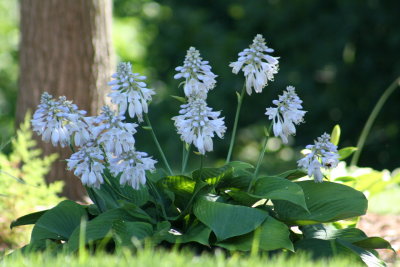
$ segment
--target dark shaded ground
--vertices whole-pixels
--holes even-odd
[[[394,266],[395,260],[398,265],[400,254],[400,215],[388,215],[374,214],[370,213],[366,215],[361,217],[358,227],[364,231],[368,236],[376,236],[381,237],[385,239],[390,242],[396,253],[395,253],[390,250],[378,250],[383,260],[384,260],[391,265]]]

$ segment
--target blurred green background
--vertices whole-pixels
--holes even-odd
[[[400,1],[358,0],[319,0],[285,1],[274,0],[264,1],[224,0],[218,1],[206,0],[180,1],[114,0],[113,44],[119,61],[132,61],[135,72],[140,72],[148,76],[148,83],[158,91],[150,110],[150,117],[169,158],[173,158],[177,167],[181,159],[181,145],[170,117],[178,113],[179,103],[169,95],[183,95],[182,88],[178,88],[179,82],[173,79],[174,68],[182,64],[187,49],[194,45],[210,63],[218,77],[217,87],[209,94],[209,105],[215,110],[221,110],[228,127],[228,134],[223,141],[215,139],[215,152],[208,155],[207,161],[217,158],[223,160],[227,153],[236,106],[235,90],[240,90],[244,80],[243,76],[232,74],[228,64],[237,59],[237,53],[247,47],[257,33],[263,34],[267,41],[267,45],[275,49],[274,55],[280,57],[280,70],[274,81],[261,94],[246,96],[240,119],[240,130],[233,158],[252,162],[256,161],[263,133],[262,127],[268,123],[264,111],[287,85],[293,85],[304,102],[304,109],[308,111],[305,124],[299,125],[297,137],[291,139],[289,146],[282,146],[277,138],[270,139],[268,146],[271,153],[266,156],[264,168],[270,173],[280,172],[286,168],[295,168],[295,162],[300,156],[298,151],[324,132],[330,132],[335,124],[340,124],[342,129],[341,146],[355,146],[364,124],[376,102],[386,88],[400,73]],[[18,10],[17,1],[0,1],[0,129],[3,141],[14,135],[14,119],[18,72]],[[399,146],[400,122],[400,90],[397,90],[385,105],[372,129],[358,165],[391,170],[400,166]],[[146,151],[158,158],[158,154],[147,132],[140,131],[137,138],[138,149]]]

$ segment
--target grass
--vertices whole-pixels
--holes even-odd
[[[109,267],[114,266],[147,266],[165,266],[184,267],[188,266],[192,267],[237,266],[250,266],[255,267],[259,266],[288,267],[350,267],[365,266],[342,258],[335,258],[331,260],[325,260],[313,261],[305,256],[296,256],[288,258],[283,255],[270,258],[261,256],[257,257],[252,257],[236,255],[226,258],[221,252],[214,255],[209,254],[198,256],[188,252],[144,249],[134,255],[130,252],[126,250],[112,255],[103,253],[95,255],[82,254],[78,255],[64,254],[52,255],[48,253],[34,253],[28,255],[14,254],[5,257],[0,263],[0,267],[6,266],[21,267],[26,266],[59,267],[70,266],[68,267],[83,266]]]

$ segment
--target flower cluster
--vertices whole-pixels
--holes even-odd
[[[103,173],[107,168],[115,176],[121,174],[120,181],[123,185],[127,184],[137,189],[146,182],[146,171],[153,171],[156,161],[143,152],[135,151],[135,136],[137,124],[124,122],[124,115],[127,109],[131,117],[137,116],[138,120],[142,121],[142,113],[148,111],[147,105],[154,93],[152,89],[147,89],[144,82],[139,82],[145,78],[131,72],[131,64],[122,62],[118,67],[118,72],[112,76],[116,79],[111,82],[115,91],[110,94],[113,103],[118,104],[119,115],[108,106],[104,106],[100,115],[92,117],[84,117],[85,112],[78,110],[77,106],[68,101],[63,96],[56,101],[47,92],[42,95],[41,102],[32,121],[33,128],[38,134],[43,135],[43,140],[47,141],[51,140],[54,146],[58,143],[62,146],[70,145],[73,139],[75,145],[81,147],[66,160],[68,169],[73,170],[75,175],[81,178],[82,183],[90,187],[99,188],[104,181]]]
[[[180,115],[173,118],[179,134],[180,134],[183,141],[189,144],[194,144],[198,149],[200,153],[204,155],[206,151],[213,151],[213,144],[212,139],[216,133],[222,139],[226,129],[223,118],[217,118],[220,116],[220,112],[213,111],[202,98],[190,100],[187,104],[181,105]]]
[[[87,125],[84,116],[86,112],[78,109],[76,105],[69,101],[63,96],[56,100],[48,93],[43,93],[38,108],[35,112],[31,121],[34,131],[41,135],[43,141],[47,142],[51,141],[55,147],[58,143],[63,147],[67,146],[71,144],[71,137],[76,145],[79,146],[86,142],[90,139],[90,135],[87,129]]]
[[[338,165],[339,159],[339,155],[337,150],[337,146],[330,142],[330,134],[324,133],[320,138],[319,136],[315,142],[314,140],[314,145],[309,145],[305,148],[311,151],[303,158],[298,161],[298,167],[308,169],[308,176],[310,177],[314,176],[315,182],[322,182],[323,178],[323,175],[320,168],[329,169],[333,168]]]
[[[183,66],[176,67],[175,71],[179,72],[173,77],[176,79],[185,78],[184,87],[184,91],[185,95],[189,98],[201,98],[206,99],[208,91],[214,88],[216,83],[215,79],[217,76],[211,71],[211,67],[208,63],[208,61],[203,61],[200,55],[200,52],[193,47],[190,47],[186,55]]]
[[[100,147],[95,145],[92,141],[85,145],[87,146],[82,147],[79,151],[71,155],[70,159],[67,159],[67,166],[69,170],[75,169],[74,174],[79,177],[81,177],[82,184],[90,187],[99,188],[104,181],[102,175],[105,168],[106,168],[104,164],[105,158],[103,152]]]
[[[281,137],[283,143],[288,143],[288,135],[295,135],[296,131],[295,124],[297,125],[303,122],[303,118],[306,112],[302,110],[302,101],[297,95],[293,86],[288,86],[281,96],[279,96],[279,100],[274,100],[272,103],[278,107],[271,107],[267,108],[265,113],[268,117],[273,123],[273,131],[275,136]]]
[[[114,111],[109,108],[108,106],[104,106],[100,115],[94,119],[95,123],[99,126],[93,128],[94,135],[98,137],[98,143],[102,145],[107,153],[111,153],[118,156],[124,152],[127,152],[135,148],[135,142],[134,135],[136,131],[137,124],[131,123],[125,123],[122,121],[126,118],[121,115],[116,115]]]
[[[111,98],[111,102],[119,106],[119,113],[123,116],[128,109],[129,116],[133,119],[136,115],[139,122],[143,122],[143,113],[148,113],[148,104],[152,99],[152,97],[155,93],[153,89],[148,89],[146,83],[142,81],[146,79],[146,77],[136,73],[132,73],[132,67],[130,63],[123,62],[118,63],[117,72],[112,75],[113,80],[108,84],[112,86],[112,91],[109,95]]]
[[[135,189],[139,189],[140,185],[144,185],[146,182],[146,171],[155,171],[155,164],[158,162],[149,157],[148,157],[147,153],[133,150],[121,154],[117,157],[110,159],[110,172],[116,176],[122,173],[120,179],[120,184],[123,185],[127,184]]]
[[[256,93],[261,93],[263,88],[268,84],[268,81],[272,81],[274,79],[274,75],[278,72],[278,63],[279,65],[278,57],[272,57],[266,53],[272,53],[274,50],[266,46],[265,40],[261,34],[257,34],[250,47],[245,49],[237,55],[239,55],[238,61],[232,62],[229,66],[233,68],[232,71],[235,75],[241,70],[243,71],[246,81],[246,90],[249,95],[253,94],[252,93],[252,87]]]
[[[184,87],[184,91],[188,101],[187,103],[181,106],[180,115],[173,117],[177,131],[181,136],[181,140],[188,144],[193,144],[199,151],[203,155],[208,152],[213,150],[213,143],[212,139],[216,133],[218,137],[222,138],[226,130],[224,123],[224,118],[218,118],[221,112],[216,112],[207,106],[206,100],[208,91],[214,88],[216,83],[215,79],[217,76],[211,72],[211,68],[207,61],[203,61],[198,50],[191,46],[187,52],[183,65],[175,69],[180,72],[173,77],[176,79],[185,78]]]

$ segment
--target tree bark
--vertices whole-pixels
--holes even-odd
[[[21,25],[20,60],[20,76],[16,118],[19,125],[28,110],[34,111],[39,103],[40,95],[46,91],[56,97],[64,95],[78,105],[79,109],[86,110],[89,115],[95,115],[104,103],[104,99],[107,89],[107,85],[112,69],[111,27],[112,17],[112,5],[111,0],[20,0]],[[65,149],[55,148],[40,141],[44,154],[57,153],[61,156],[48,175],[48,181],[65,180],[64,195],[72,199],[82,199],[84,191],[79,179],[70,171],[66,171],[65,159],[72,153]]]

